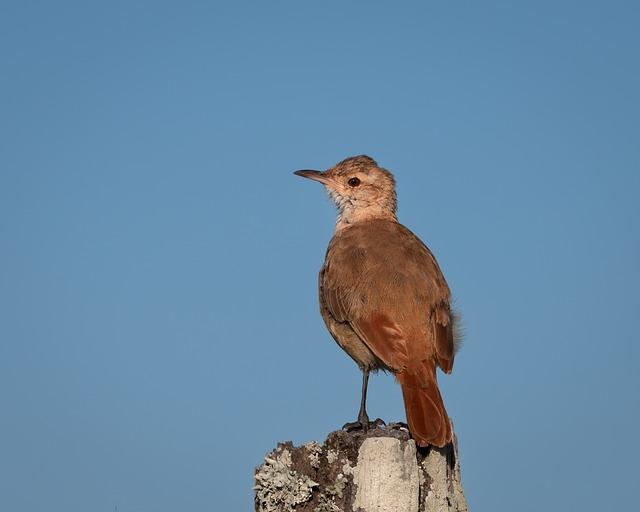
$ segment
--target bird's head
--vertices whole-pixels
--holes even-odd
[[[298,170],[294,174],[320,182],[325,186],[329,194],[339,209],[338,228],[360,221],[375,218],[384,218],[397,219],[395,214],[397,205],[394,176],[388,171],[378,166],[375,160],[365,155],[361,155],[345,159],[333,167],[323,172],[314,170]]]

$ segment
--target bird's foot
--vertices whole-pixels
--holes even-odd
[[[373,421],[368,421],[368,419],[365,421],[358,420],[354,422],[350,422],[343,425],[342,430],[350,432],[361,430],[365,433],[370,429],[374,429],[386,425],[382,419],[378,418]]]

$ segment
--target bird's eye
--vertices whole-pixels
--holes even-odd
[[[351,187],[356,187],[360,185],[360,181],[359,178],[355,177],[353,177],[348,180],[348,185]]]

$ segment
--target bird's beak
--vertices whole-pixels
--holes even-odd
[[[329,179],[326,175],[326,173],[315,170],[299,170],[294,172],[294,174],[302,177],[317,181],[324,184],[328,183]]]

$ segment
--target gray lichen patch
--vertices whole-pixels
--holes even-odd
[[[333,499],[323,494],[319,496],[318,505],[314,508],[314,512],[343,512],[343,509],[338,506]]]
[[[343,493],[348,484],[348,480],[342,473],[338,474],[334,483],[325,487],[324,493],[319,496],[318,501],[318,505],[315,507],[314,512],[343,512],[343,509],[339,507],[335,500],[343,498]]]
[[[322,453],[322,447],[317,442],[313,441],[302,446],[307,450],[310,466],[316,469],[320,467],[320,456]]]
[[[265,458],[265,462],[257,471],[255,475],[256,483],[254,487],[257,510],[264,512],[293,512],[296,506],[308,501],[312,498],[313,488],[319,485],[305,475],[299,474],[291,469],[291,454],[287,450],[280,447]]]
[[[353,475],[354,470],[355,468],[348,463],[350,462],[345,462],[342,467],[342,470],[344,474],[349,475]]]
[[[339,498],[343,498],[343,493],[348,484],[347,478],[341,473],[337,475],[337,476],[334,484],[326,487],[325,494],[332,496],[336,496]]]

